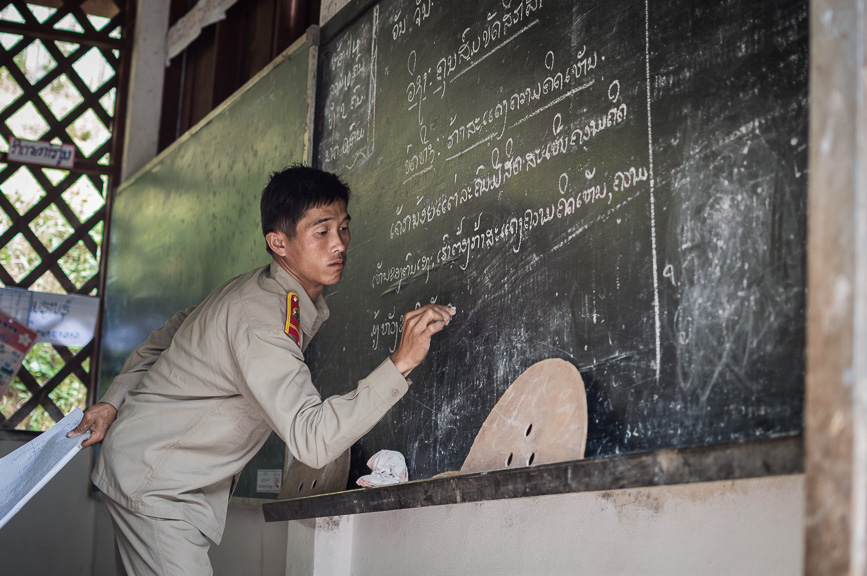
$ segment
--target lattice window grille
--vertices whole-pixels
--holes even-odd
[[[119,171],[117,139],[119,89],[124,76],[122,56],[129,45],[123,30],[127,25],[127,0],[43,0],[0,2],[0,206],[0,285],[46,292],[100,296],[100,272],[108,192]],[[0,428],[43,430],[76,406],[84,406],[93,383],[92,371],[95,346],[93,342],[81,348],[38,343],[27,357],[18,375],[6,390],[0,389]],[[76,166],[72,171],[10,163],[5,155],[12,137],[76,146]]]

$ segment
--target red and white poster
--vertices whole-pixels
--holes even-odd
[[[0,311],[0,391],[5,391],[19,369],[24,358],[32,346],[36,341],[38,336],[37,332],[4,312]]]

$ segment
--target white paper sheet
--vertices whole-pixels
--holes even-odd
[[[72,438],[66,438],[66,433],[76,427],[83,417],[82,411],[76,408],[53,427],[36,438],[0,460],[0,529],[58,472],[80,451],[82,442],[89,436],[91,432]]]

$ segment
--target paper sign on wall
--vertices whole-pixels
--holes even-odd
[[[55,294],[35,292],[12,288],[0,288],[0,309],[28,326],[35,331],[39,341],[66,346],[83,346],[89,343],[93,338],[99,306],[99,298],[72,294]]]
[[[5,312],[0,311],[0,392],[4,393],[20,367],[27,353],[36,341],[37,333]]]
[[[70,144],[55,145],[48,142],[22,140],[15,138],[11,138],[8,154],[8,160],[18,162],[70,169],[74,168],[75,156],[75,147]]]
[[[257,469],[257,486],[256,491],[262,493],[279,493],[282,485],[282,470],[276,469]]]

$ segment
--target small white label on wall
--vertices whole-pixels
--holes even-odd
[[[256,491],[262,493],[279,493],[282,485],[282,470],[260,469],[257,472],[257,486]]]
[[[75,147],[70,144],[55,145],[48,142],[20,140],[11,137],[7,160],[69,169],[74,168],[75,156]]]

